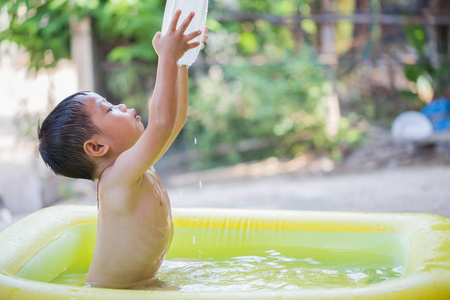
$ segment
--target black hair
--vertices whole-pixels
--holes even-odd
[[[100,132],[99,128],[94,124],[85,104],[81,101],[80,96],[86,96],[88,92],[78,92],[66,98],[57,105],[49,114],[38,128],[39,152],[45,163],[52,169],[55,174],[73,178],[82,178],[91,180],[95,180],[96,165],[84,151],[84,143],[94,135]]]

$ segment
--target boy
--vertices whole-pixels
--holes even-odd
[[[152,166],[166,151],[179,133],[185,122],[188,99],[187,67],[177,67],[177,61],[187,50],[199,46],[200,42],[189,42],[200,35],[200,31],[184,34],[194,16],[193,12],[176,28],[182,11],[178,10],[173,17],[167,34],[163,36],[158,32],[153,39],[153,45],[158,55],[157,77],[153,95],[149,102],[149,124],[145,130],[134,109],[128,109],[124,104],[113,106],[99,95],[91,92],[81,92],[64,99],[49,115],[38,130],[40,143],[39,150],[46,164],[50,166],[55,173],[75,178],[98,179],[97,191],[98,211],[97,239],[91,265],[86,280],[89,285],[97,287],[132,288],[153,280],[168,250],[173,234],[170,204],[167,192]]]

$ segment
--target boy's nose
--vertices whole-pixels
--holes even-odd
[[[124,104],[119,104],[118,107],[122,112],[127,112],[127,106]]]

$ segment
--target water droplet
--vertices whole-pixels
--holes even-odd
[[[202,188],[202,181],[199,181],[199,187]]]
[[[192,237],[193,243],[194,245],[195,243],[195,236]]]
[[[197,139],[198,138],[194,137],[194,144],[197,144]]]

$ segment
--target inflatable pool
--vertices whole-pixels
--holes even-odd
[[[92,288],[83,285],[83,279],[91,260],[96,236],[96,208],[92,206],[56,206],[38,211],[0,233],[0,299],[234,299],[450,299],[450,220],[436,215],[420,214],[378,214],[300,211],[266,211],[211,209],[173,209],[175,236],[166,260],[158,274],[159,279],[171,286],[171,290],[120,290]]]

